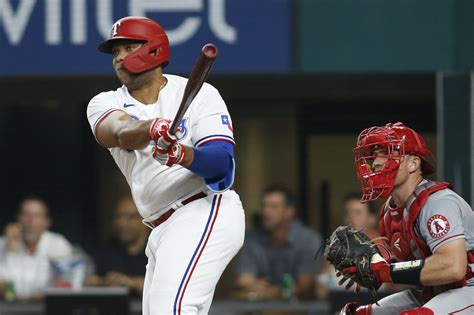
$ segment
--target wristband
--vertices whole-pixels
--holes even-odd
[[[390,265],[390,273],[393,283],[404,284],[408,284],[420,286],[421,285],[420,278],[420,274],[422,269],[424,265],[424,259],[416,260],[408,261],[404,262],[394,263]]]

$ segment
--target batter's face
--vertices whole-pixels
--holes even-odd
[[[23,238],[26,243],[38,242],[43,232],[49,228],[51,223],[49,217],[47,213],[46,205],[42,202],[38,200],[28,200],[23,202],[20,209],[20,213],[18,219],[22,229]]]
[[[120,201],[116,209],[113,222],[115,232],[118,240],[125,244],[129,244],[135,241],[140,238],[140,236],[147,232],[147,227],[142,223],[142,219],[134,203],[132,198],[125,198]]]
[[[141,74],[134,74],[130,72],[123,67],[123,61],[127,56],[135,51],[140,48],[143,44],[143,42],[132,41],[128,40],[118,40],[112,45],[113,61],[113,66],[118,77],[121,82],[128,88],[132,90],[136,90],[150,82],[152,80],[152,76],[149,71]]]
[[[278,192],[272,192],[264,195],[262,199],[262,212],[261,212],[263,228],[268,231],[271,231],[291,221],[294,215],[294,208],[286,203],[285,197],[282,193]]]

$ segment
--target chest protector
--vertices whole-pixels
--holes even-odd
[[[406,261],[423,259],[433,254],[424,239],[418,237],[415,232],[414,224],[420,212],[430,195],[440,190],[453,187],[449,182],[439,182],[429,181],[423,184],[419,185],[407,200],[406,205],[394,208],[390,206],[391,200],[391,196],[385,203],[380,214],[379,225],[381,236],[386,237],[390,248],[397,261]],[[468,266],[466,276],[463,280],[443,286],[425,287],[416,294],[423,303],[429,300],[434,296],[450,289],[462,287],[466,284],[466,280],[473,276],[470,267]]]

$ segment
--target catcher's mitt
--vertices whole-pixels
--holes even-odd
[[[357,275],[350,277],[360,285],[367,288],[374,293],[380,286],[370,268],[373,256],[380,253],[377,247],[369,237],[364,232],[352,228],[348,226],[339,226],[332,234],[326,242],[324,254],[327,260],[339,271],[344,274],[344,269],[350,267],[355,267],[357,271]]]

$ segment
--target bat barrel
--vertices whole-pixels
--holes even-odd
[[[206,80],[218,53],[217,47],[213,44],[209,43],[209,44],[204,45],[199,56],[196,61],[190,74],[184,91],[182,100],[170,129],[170,134],[175,134],[179,123],[183,117],[186,111]]]
[[[214,44],[209,43],[205,45],[204,45],[202,49],[202,51],[205,56],[209,58],[214,58],[216,57],[218,53],[218,49],[217,48]]]

